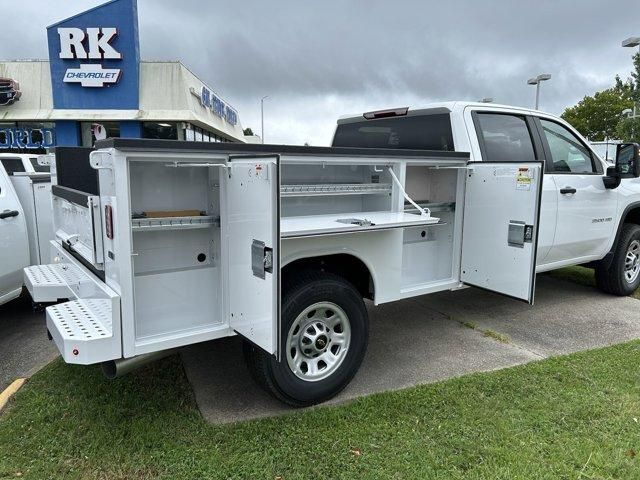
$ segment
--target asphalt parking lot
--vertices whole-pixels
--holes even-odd
[[[4,390],[15,378],[28,377],[52,360],[57,357],[58,353],[54,344],[48,340],[43,312],[33,312],[29,296],[26,292],[18,299],[0,306],[0,392]]]
[[[571,352],[619,343],[640,337],[640,312],[638,300],[628,297],[622,298],[606,295],[593,288],[539,275],[534,307],[501,296],[474,289],[436,294],[374,307],[370,305],[371,332],[369,349],[360,371],[351,384],[330,403],[340,403],[365,395],[438,381],[472,372],[494,370]],[[255,385],[242,361],[241,342],[235,338],[195,345],[182,350],[182,355],[186,372],[193,386],[196,400],[205,419],[213,423],[225,423],[285,413],[292,410],[273,399]],[[4,389],[14,378],[28,376],[57,356],[55,346],[47,340],[43,312],[33,312],[27,297],[0,307],[0,389]]]
[[[371,327],[369,348],[361,369],[349,386],[330,403],[340,403],[365,395],[438,381],[472,372],[500,369],[571,352],[619,343],[640,337],[640,302],[633,298],[608,296],[594,288],[556,279],[545,274],[537,277],[536,302],[532,307],[518,301],[477,289],[441,293],[369,308]],[[211,423],[224,423],[285,413],[291,409],[273,399],[254,384],[242,362],[241,344],[237,338],[191,346],[183,351],[184,364],[202,414]]]

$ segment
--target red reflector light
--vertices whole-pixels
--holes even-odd
[[[405,108],[400,108],[367,112],[363,114],[364,118],[369,119],[386,118],[388,117],[403,116],[407,115],[409,107],[403,107]]]
[[[112,206],[110,205],[106,205],[105,208],[105,223],[106,235],[108,239],[112,239],[114,238],[113,233],[113,223]]]

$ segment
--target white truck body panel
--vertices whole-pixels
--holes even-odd
[[[103,346],[88,357],[76,354],[77,347],[59,330],[56,342],[67,362],[104,361],[135,356],[238,333],[271,354],[279,353],[280,325],[280,271],[298,260],[330,255],[347,255],[364,263],[370,272],[372,297],[376,304],[463,286],[465,281],[531,302],[534,282],[534,263],[542,173],[539,163],[467,165],[466,154],[378,151],[370,156],[367,151],[325,149],[318,153],[273,146],[202,146],[202,151],[159,146],[146,149],[121,141],[91,154],[91,165],[99,172],[100,199],[58,184],[54,189],[56,258],[93,277],[111,308],[113,325],[118,302],[120,331],[104,327],[105,332],[120,336],[121,350],[115,349],[109,340],[97,339]],[[472,216],[465,218],[465,194],[471,187],[472,197],[488,202],[496,188],[521,201],[501,204],[499,218],[489,214],[483,222],[474,206]],[[461,252],[493,244],[503,263],[500,269],[465,258],[471,270],[461,274]],[[76,304],[48,307],[49,327],[60,329],[61,321],[77,311]],[[422,201],[431,213],[419,214],[406,200],[390,171],[409,193]],[[509,222],[532,229],[528,241],[522,228],[519,245],[508,244]],[[34,280],[26,282],[33,296],[47,296]],[[25,270],[27,279],[37,276],[34,268]],[[96,262],[96,250],[102,249],[103,263]],[[83,304],[90,312],[107,310]],[[87,298],[74,292],[75,302]],[[157,210],[171,214],[156,217]]]

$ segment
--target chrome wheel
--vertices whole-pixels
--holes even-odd
[[[640,241],[634,239],[629,245],[625,258],[625,262],[624,271],[625,280],[629,283],[634,283],[640,273]]]
[[[289,367],[298,378],[310,382],[322,380],[335,372],[343,362],[347,354],[351,338],[351,328],[348,316],[338,305],[330,302],[319,302],[308,307],[299,314],[292,324],[287,336],[286,346],[287,350],[286,354]]]

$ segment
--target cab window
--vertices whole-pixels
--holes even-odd
[[[529,128],[524,117],[516,115],[478,112],[476,126],[483,150],[482,154],[486,161],[506,162],[535,161],[536,157]]]
[[[558,123],[543,119],[539,119],[542,127],[544,136],[547,142],[553,165],[553,171],[557,173],[565,173],[588,174],[596,172],[592,155],[589,149],[581,142],[579,138],[566,128]]]
[[[18,172],[26,172],[22,159],[18,158],[2,158],[0,161],[4,167],[8,175],[11,176]]]

